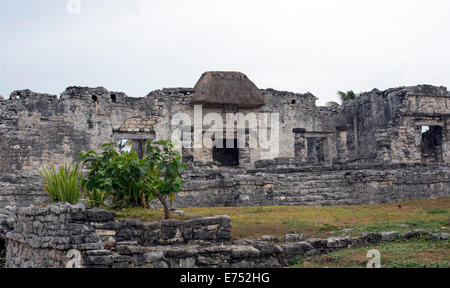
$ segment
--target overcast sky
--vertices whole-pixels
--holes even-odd
[[[272,0],[81,0],[81,13],[70,14],[67,9],[67,0],[0,0],[0,95],[7,97],[13,90],[29,88],[34,91],[59,94],[68,86],[102,86],[112,91],[123,91],[130,96],[141,97],[151,91],[165,87],[193,87],[203,72],[213,70],[242,71],[260,88],[271,88],[302,93],[311,92],[319,98],[318,104],[337,99],[336,90],[368,91],[374,88],[384,89],[403,85],[432,84],[450,87],[450,0],[322,0],[294,1]]]

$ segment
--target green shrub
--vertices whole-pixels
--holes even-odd
[[[107,194],[113,196],[113,203],[115,207],[132,207],[145,206],[151,199],[144,186],[144,179],[146,174],[145,161],[139,158],[136,152],[132,151],[126,151],[121,154],[114,149],[113,143],[108,143],[103,145],[103,153],[97,153],[92,150],[88,151],[84,151],[79,154],[79,159],[86,167],[88,172],[83,179],[84,186],[87,191],[103,191]]]
[[[44,167],[42,167],[42,171],[38,171],[44,180],[44,189],[50,196],[53,202],[67,202],[71,204],[77,204],[79,200],[81,185],[80,167],[77,163],[73,166],[69,165],[70,166],[64,165],[57,170],[52,162],[50,169],[48,170]]]
[[[167,198],[172,199],[175,197],[175,193],[181,190],[182,181],[181,177],[180,170],[186,168],[182,162],[181,157],[178,152],[174,151],[174,147],[170,141],[160,141],[156,142],[148,141],[146,144],[147,148],[147,152],[143,159],[139,159],[138,154],[132,150],[120,153],[115,150],[113,143],[108,143],[103,145],[103,152],[99,153],[92,150],[81,152],[78,157],[88,171],[83,180],[86,191],[103,191],[108,195],[113,196],[113,207],[147,207],[151,200],[157,198],[164,205],[165,217],[169,219],[169,207],[167,202]],[[94,197],[101,197],[101,194]],[[93,196],[88,196],[88,198],[93,198]]]

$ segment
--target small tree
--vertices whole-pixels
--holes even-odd
[[[160,201],[164,208],[165,219],[170,219],[170,211],[168,202],[168,198],[172,201],[175,197],[175,193],[179,192],[183,183],[180,170],[186,170],[186,166],[182,162],[180,154],[174,150],[174,146],[169,139],[166,141],[159,141],[155,142],[149,141],[146,143],[147,147],[147,153],[144,158],[146,162],[147,172],[145,181],[150,193],[156,197]]]

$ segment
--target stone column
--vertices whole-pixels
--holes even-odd
[[[347,162],[348,160],[347,138],[347,127],[343,126],[341,126],[336,128],[337,130],[337,141],[336,145],[337,155],[337,162],[342,164]]]
[[[391,145],[387,129],[378,129],[375,134],[376,148],[376,152],[377,154],[376,158],[377,162],[389,162],[391,158],[390,154],[391,152]]]
[[[293,129],[294,136],[294,140],[295,158],[297,162],[306,162],[307,160],[307,144],[305,135],[306,129],[300,128],[297,128]]]
[[[249,143],[250,140],[248,128],[245,133],[245,148],[240,148],[239,151],[239,166],[248,168],[251,167],[251,155]]]

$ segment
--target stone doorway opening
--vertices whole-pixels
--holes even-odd
[[[216,144],[213,148],[212,155],[213,153],[213,161],[219,162],[221,166],[223,166],[234,167],[239,166],[239,154],[238,143],[237,139],[231,139],[230,143],[234,143],[233,147],[228,147],[229,145],[227,147],[227,139],[217,139],[216,142],[214,143],[218,143],[217,141],[221,141],[219,143],[222,143],[222,147],[218,147],[216,146],[220,146]]]
[[[421,144],[422,162],[429,163],[443,162],[442,143],[443,143],[442,139],[442,135],[443,135],[441,126],[421,126],[422,138]]]
[[[314,164],[320,164],[325,163],[325,154],[324,143],[326,139],[327,138],[309,137],[311,138],[307,138],[307,159],[309,163]]]
[[[155,140],[155,133],[153,132],[147,134],[143,133],[139,134],[119,133],[114,133],[113,138],[116,144],[117,149],[122,153],[128,151],[128,152],[132,150],[136,152],[141,160],[145,155],[147,150],[146,145],[147,140]]]
[[[117,146],[118,146],[121,153],[125,152],[129,152],[132,150],[137,153],[139,158],[142,159],[144,156],[146,152],[146,146],[145,144],[146,140],[134,139],[122,139],[117,141]]]

